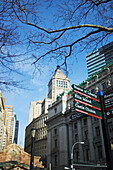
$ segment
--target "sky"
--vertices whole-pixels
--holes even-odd
[[[59,59],[54,61],[53,54],[50,54],[51,63],[50,61],[49,63],[48,57],[45,59],[43,58],[38,66],[41,70],[42,71],[37,71],[33,73],[33,69],[34,71],[33,65],[28,64],[24,65],[18,64],[20,65],[16,65],[16,68],[22,73],[22,77],[25,81],[25,85],[26,89],[17,89],[9,92],[5,91],[2,92],[3,97],[5,97],[5,104],[8,105],[13,105],[13,110],[16,114],[19,121],[19,133],[18,144],[24,147],[25,129],[28,124],[29,116],[29,112],[30,102],[32,101],[43,100],[48,93],[48,84],[56,69],[58,64],[61,64],[62,60]],[[87,73],[86,55],[90,52],[94,50],[93,49],[89,49],[90,47],[90,43],[86,48],[85,50],[81,52],[79,51],[81,44],[79,44],[79,49],[76,45],[74,51],[71,56],[71,57],[68,58],[68,77],[70,81],[70,89],[72,84],[76,84],[77,85],[87,79],[88,76]],[[38,11],[40,13],[39,18],[39,20],[41,16],[47,18],[41,23],[37,23],[40,25],[38,26],[43,26],[52,29],[56,28],[58,26],[58,29],[62,24],[60,19],[59,24],[59,26],[56,21],[55,25],[51,25],[52,23],[53,18],[52,16],[53,12],[57,9],[55,4],[53,3],[54,7],[49,9],[47,6],[46,11],[45,13],[45,9],[41,6]],[[22,37],[23,39],[24,35],[27,35],[33,33],[35,36],[36,30],[37,32],[36,28],[31,27],[32,29],[31,28],[24,25],[22,25],[21,29],[19,26],[18,31]],[[40,48],[40,45],[35,48],[33,45],[29,54],[25,54],[25,57],[29,57],[31,56],[33,52],[36,56],[40,56],[40,54],[43,54],[47,52],[45,48]],[[70,36],[70,32],[69,31],[68,38],[69,44],[73,39],[74,38],[79,37],[79,35],[83,36],[84,34],[88,32],[87,28],[84,32],[78,32]],[[19,52],[23,52],[24,54],[24,49],[26,45],[27,44],[23,44],[23,46],[14,44],[10,50],[11,51],[17,50]],[[93,22],[95,17],[93,15],[94,19],[90,18],[91,23]],[[16,79],[20,79],[20,75],[17,75]],[[59,6],[60,2],[65,0],[61,0],[61,1],[57,1],[57,2]],[[19,21],[18,20],[17,25],[20,24],[21,27],[21,25]],[[86,46],[85,42],[83,42],[83,45]],[[64,39],[62,39],[61,43],[63,43]],[[66,76],[66,74],[62,69],[62,71]],[[112,41],[112,37],[111,39],[107,42]],[[71,4],[70,9],[73,7]],[[67,21],[65,25],[68,25]],[[31,51],[33,47],[34,51]],[[37,38],[38,33],[35,38]],[[50,2],[54,2],[55,1],[50,1]],[[32,17],[29,18],[32,20]],[[45,1],[40,1],[43,2]]]

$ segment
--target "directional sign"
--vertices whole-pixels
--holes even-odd
[[[101,109],[92,105],[89,104],[85,102],[81,101],[77,99],[74,99],[74,101],[79,103],[90,107],[98,110],[101,111]]]
[[[104,100],[105,106],[105,110],[108,110],[113,108],[113,93],[108,94],[104,95]]]
[[[82,103],[82,104],[88,105],[89,107],[97,108],[97,110],[100,110],[101,106],[100,106],[100,102],[97,102],[97,101],[85,97],[85,96],[83,96],[76,93],[73,93],[73,96],[76,102]],[[77,100],[77,99],[79,99]],[[78,101],[79,100],[79,101]],[[91,106],[90,105],[91,105]],[[94,106],[94,107],[93,106]],[[99,109],[98,109],[99,108]]]
[[[71,120],[80,119],[78,118],[85,116],[81,113],[74,113],[76,114],[72,114],[70,117]],[[75,107],[74,110],[75,112]]]
[[[74,91],[73,95],[74,99],[74,103],[75,111],[89,115],[97,118],[102,119],[101,108],[100,103],[99,96],[98,96],[95,94],[94,94],[87,90],[81,88],[73,84],[72,86],[74,90],[72,91]]]
[[[78,92],[77,93],[89,98],[94,100],[98,102],[101,102],[99,100],[99,96],[90,92],[90,91],[83,89],[79,87],[74,84],[73,83],[72,87],[74,90],[74,92]]]
[[[86,114],[97,118],[102,119],[102,116],[100,111],[89,107],[85,105],[78,103],[74,103],[75,111],[79,111],[78,112]]]

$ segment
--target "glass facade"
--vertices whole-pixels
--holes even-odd
[[[103,67],[107,65],[108,64],[112,63],[113,61],[113,42],[110,43],[92,52],[87,55],[86,56],[87,65],[88,73],[88,77],[89,77],[94,74],[101,70],[102,68]]]

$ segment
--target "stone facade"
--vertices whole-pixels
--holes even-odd
[[[70,82],[68,78],[64,75],[58,66],[54,74],[49,82],[48,87],[48,99],[46,96],[44,100],[40,102],[40,115],[37,114],[38,112],[36,105],[37,102],[39,105],[39,100],[35,102],[31,102],[30,106],[29,117],[29,124],[26,128],[25,139],[25,151],[29,153],[30,153],[31,149],[31,133],[30,131],[33,126],[35,126],[36,130],[35,147],[35,155],[37,155],[41,156],[41,160],[42,160],[45,167],[47,166],[47,126],[45,122],[48,118],[48,109],[49,105],[51,105],[56,99],[58,94],[65,92],[63,91],[68,92],[70,88]]]
[[[40,156],[43,163],[46,168],[47,162],[47,128],[45,122],[47,120],[48,116],[48,114],[43,114],[41,115],[32,121],[26,128],[25,141],[25,145],[24,150],[28,153],[30,154],[31,152],[31,130],[33,126],[36,128],[35,144],[34,145],[34,155],[36,156]]]
[[[58,95],[65,91],[66,92],[68,92],[70,89],[70,82],[68,78],[68,77],[65,76],[60,69],[60,68],[58,65],[54,75],[52,77],[48,84],[48,98],[51,98],[53,103],[54,102],[55,102]]]
[[[41,115],[41,111],[42,101],[40,100],[36,101],[32,101],[30,102],[29,115],[29,125],[31,123],[34,118],[36,118]]]
[[[30,169],[30,156],[31,158],[30,154],[29,154],[23,151],[25,150],[18,145],[14,143],[12,144],[11,144],[4,148],[5,149],[1,152],[0,153],[0,168],[2,164],[3,165],[2,168],[7,169],[8,167],[6,166],[10,166],[9,169],[10,167],[11,169],[11,165],[14,170],[14,168],[19,169]],[[40,157],[38,156],[37,158],[35,155],[34,160],[34,167],[43,168],[45,167],[43,165],[42,167],[42,163],[40,161],[39,163]],[[10,164],[7,165],[8,161]],[[11,164],[12,161],[12,165]]]
[[[58,98],[56,102],[52,103],[53,104],[49,106],[48,111],[48,120],[46,121],[47,125],[47,159],[48,157],[47,164],[48,168],[50,167],[54,170],[63,170],[65,166],[66,167],[69,167],[70,165],[69,161],[71,157],[72,147],[74,143],[84,141],[84,145],[78,144],[75,146],[74,151],[74,163],[91,164],[95,165],[100,164],[106,167],[106,158],[104,144],[101,120],[98,119],[90,116],[73,111],[73,98],[70,94],[74,91],[70,91],[68,94],[64,93]],[[113,64],[106,69],[104,69],[98,74],[102,73],[100,78],[97,74],[95,81],[94,81],[93,77],[84,82],[80,85],[84,88],[93,92],[97,92],[98,90],[102,90],[106,94],[110,93],[109,94],[113,93]],[[108,127],[110,139],[110,142],[113,143],[113,116],[108,119]],[[72,119],[71,115],[73,115],[75,119]],[[79,169],[83,169],[84,167],[80,168],[80,166]],[[74,168],[78,169],[77,167]]]

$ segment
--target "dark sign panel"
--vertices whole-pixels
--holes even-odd
[[[101,112],[93,108],[91,108],[85,105],[78,103],[74,103],[75,111],[77,111],[88,115],[91,116],[101,119],[102,119],[102,117]]]
[[[74,93],[72,94],[74,98],[74,105],[75,111],[85,114],[101,119],[102,119],[101,108],[100,103],[99,96],[96,96],[98,95],[92,93],[87,90],[81,88],[73,84],[72,86],[74,90]]]
[[[74,92],[84,96],[91,99],[96,101],[99,102],[101,102],[99,100],[99,96],[90,92],[90,91],[83,89],[73,84],[72,87],[74,90]]]
[[[104,98],[105,108],[107,111],[113,108],[113,93],[108,94],[104,95]]]

